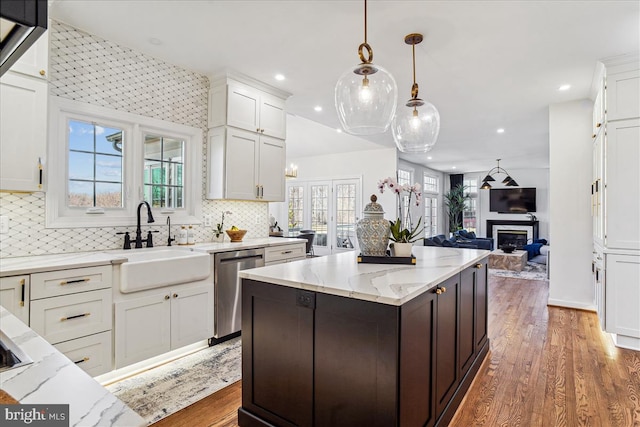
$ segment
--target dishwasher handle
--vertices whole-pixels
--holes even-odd
[[[236,263],[239,261],[247,260],[252,259],[262,259],[264,255],[247,255],[249,256],[244,256],[228,258],[221,258],[219,259],[219,263]]]

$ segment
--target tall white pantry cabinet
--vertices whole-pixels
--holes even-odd
[[[591,191],[591,211],[593,219],[593,257],[592,268],[597,310],[602,329],[613,334],[616,346],[640,350],[640,58],[635,57],[605,63],[596,79],[599,90],[594,104],[593,123],[593,181]]]

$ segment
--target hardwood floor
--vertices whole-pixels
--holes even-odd
[[[491,277],[489,289],[489,331],[491,349],[476,378],[450,425],[456,427],[481,426],[555,426],[618,426],[623,427],[640,426],[640,352],[616,348],[608,335],[602,333],[595,313],[547,306],[548,288],[547,282]],[[237,409],[241,403],[241,381],[230,386],[154,424],[161,427],[200,426],[237,427]]]

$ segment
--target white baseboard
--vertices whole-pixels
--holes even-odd
[[[595,305],[591,304],[578,303],[571,301],[562,300],[554,299],[549,298],[547,305],[550,306],[555,306],[576,309],[597,312],[597,308]]]
[[[640,338],[624,336],[619,334],[612,334],[615,346],[619,347],[637,351],[640,351]]]

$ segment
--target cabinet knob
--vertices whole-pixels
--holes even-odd
[[[442,289],[438,288],[437,288],[435,292],[438,296],[439,295],[443,293]]]
[[[596,134],[594,134],[593,133],[592,138],[596,138]]]
[[[479,263],[474,266],[478,269],[479,269],[483,267],[483,264],[481,263]]]
[[[171,299],[170,298],[170,296],[169,295],[165,295],[164,299],[167,300]]]
[[[442,286],[444,287],[441,287],[442,293],[446,293],[447,290],[446,287]]]
[[[260,132],[263,133],[264,133],[264,129],[261,129]]]
[[[46,74],[45,70],[40,70],[39,73],[41,76],[45,76]]]
[[[178,296],[177,292],[176,294],[175,292],[173,295],[173,298],[177,298]]]
[[[256,128],[256,132],[260,132],[260,128]]]
[[[596,127],[599,128],[600,128],[602,124],[601,123],[597,123]]]

